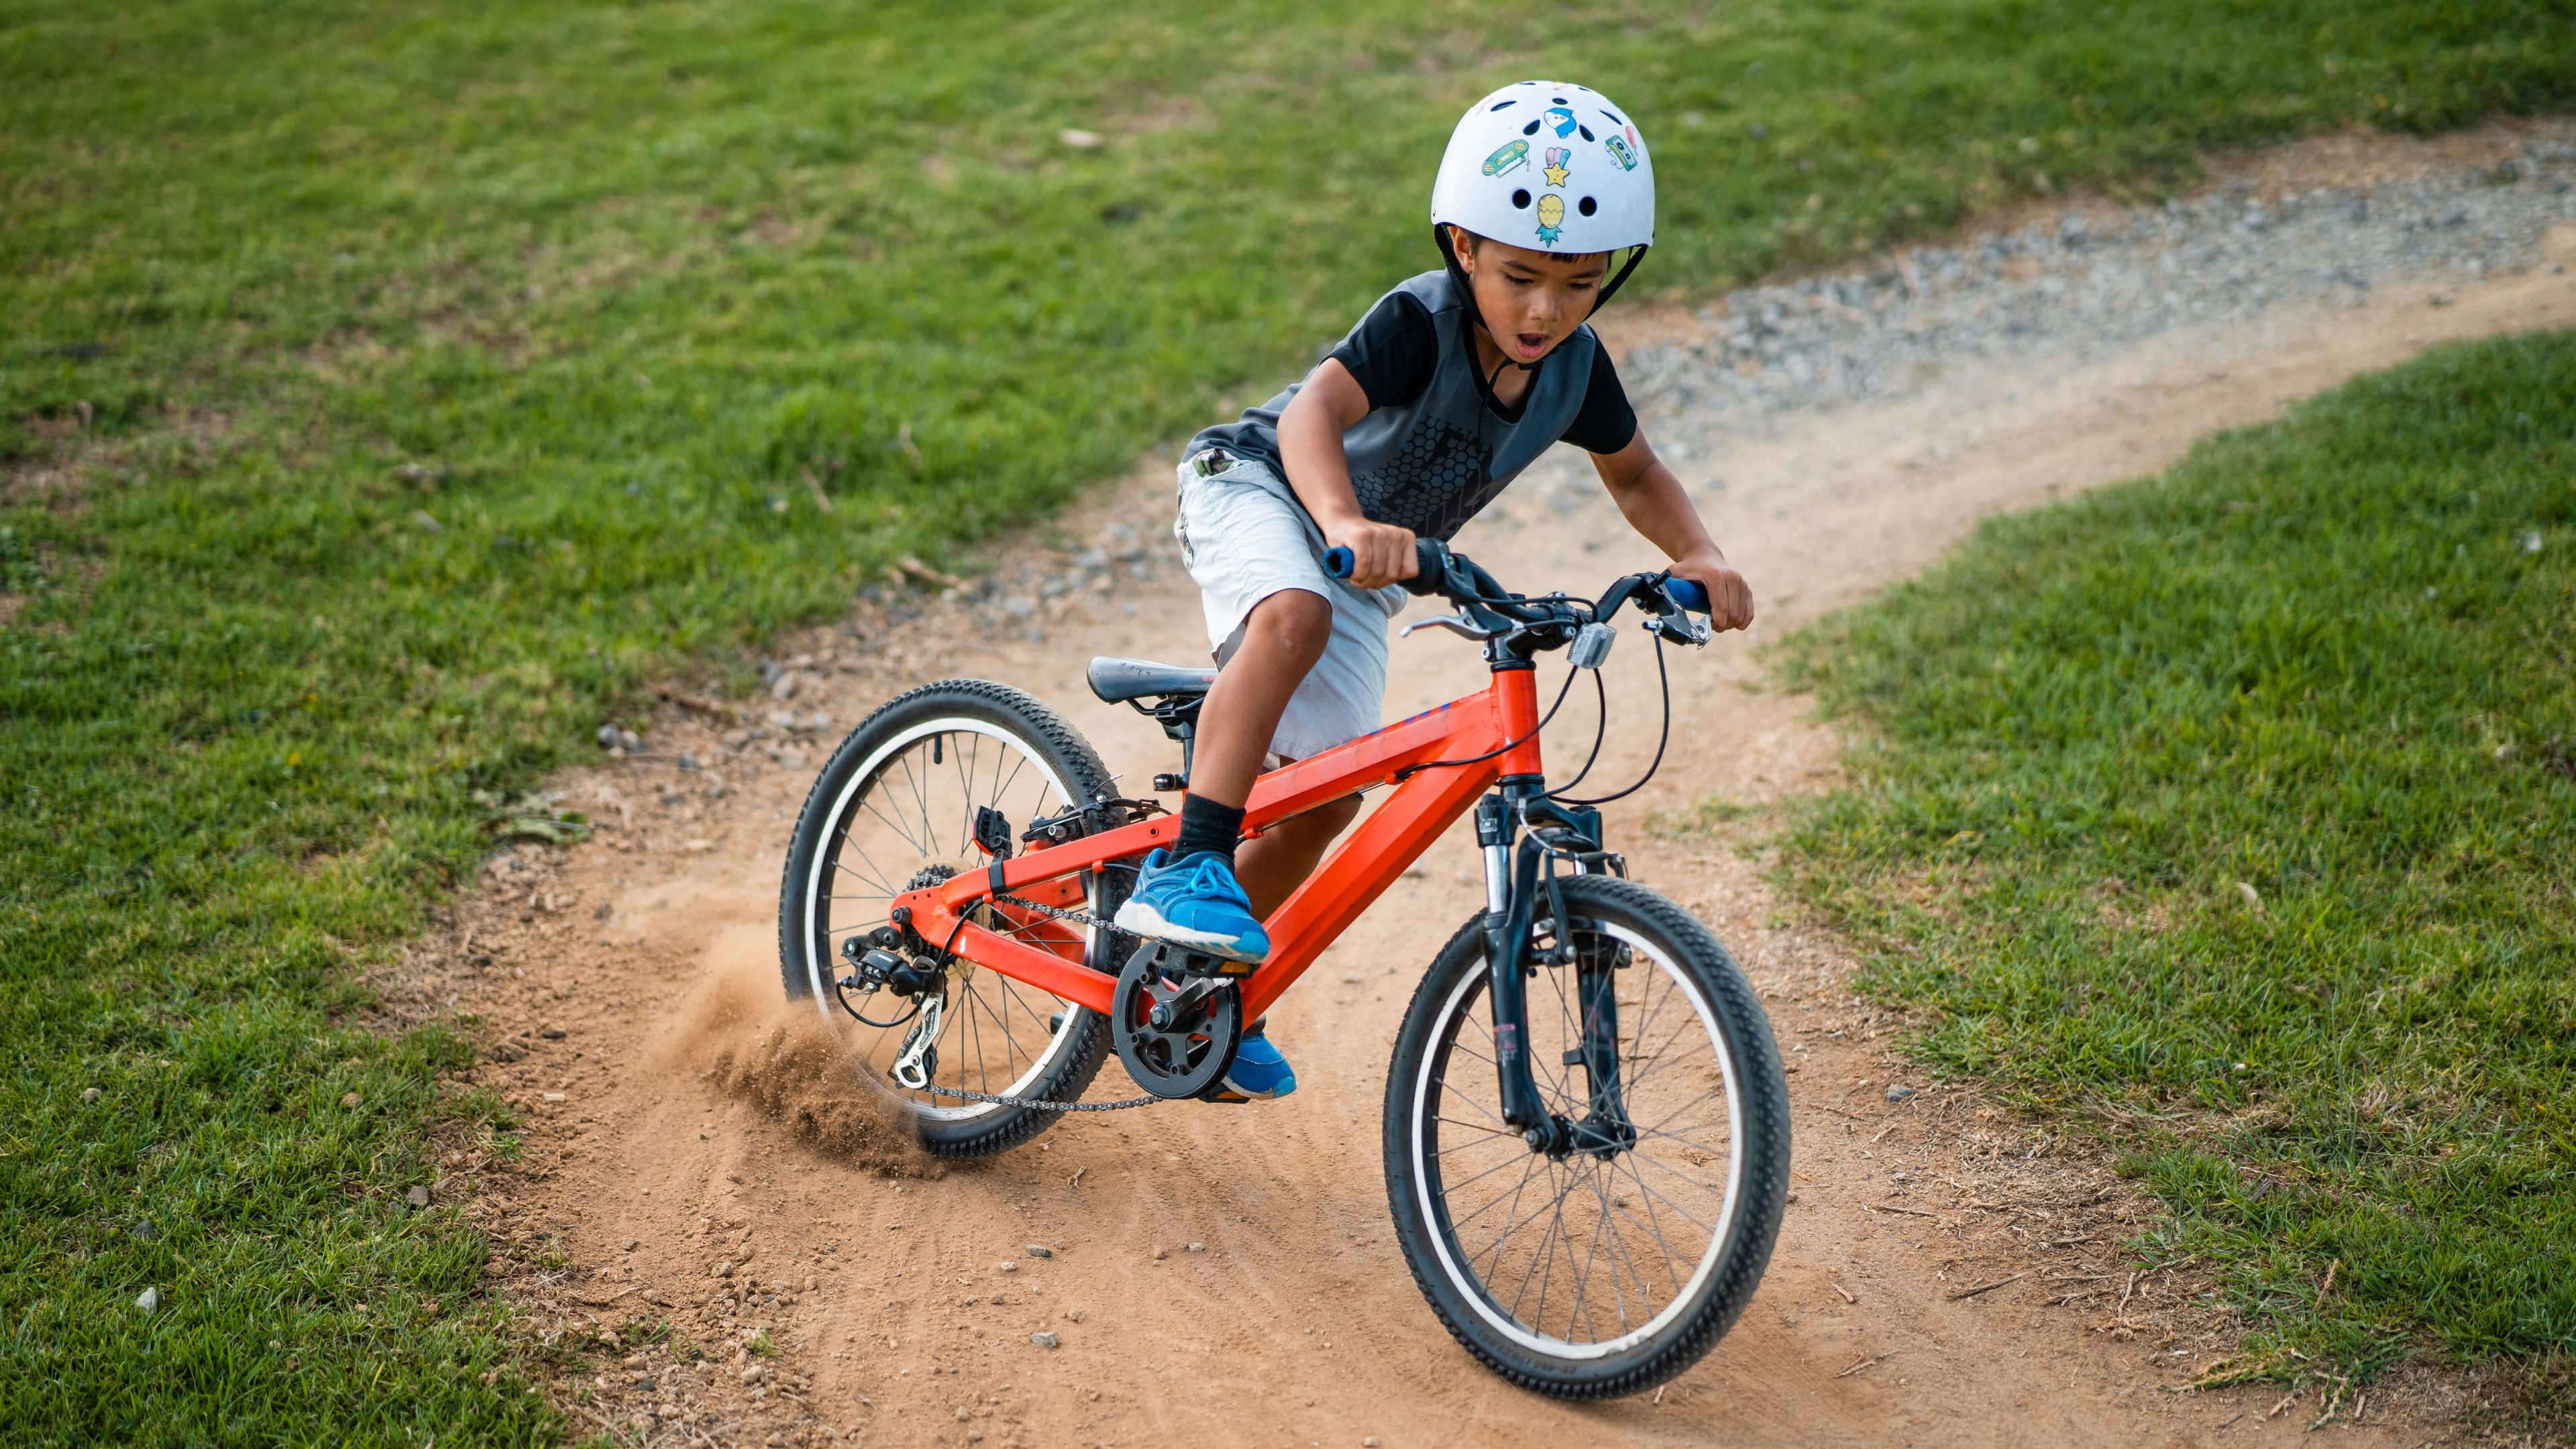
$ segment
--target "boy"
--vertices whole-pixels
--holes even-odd
[[[1378,729],[1387,663],[1386,621],[1403,606],[1398,581],[1416,573],[1415,537],[1448,538],[1549,446],[1560,440],[1585,448],[1628,522],[1672,560],[1671,572],[1707,586],[1716,629],[1744,628],[1754,616],[1749,589],[1713,543],[1678,480],[1650,449],[1587,317],[1626,279],[1653,240],[1653,174],[1637,131],[1606,99],[1582,87],[1523,81],[1480,100],[1456,126],[1435,182],[1430,218],[1445,266],[1391,290],[1302,384],[1193,439],[1180,470],[1177,534],[1202,597],[1219,676],[1203,704],[1179,834],[1170,851],[1150,854],[1116,923],[1141,935],[1236,960],[1261,961],[1269,948],[1261,920],[1293,892],[1360,808],[1357,796],[1307,812],[1238,845],[1246,798],[1267,756],[1303,758]],[[1293,1092],[1293,1071],[1256,1022],[1226,1083],[1250,1098]],[[1321,557],[1333,545],[1350,549],[1355,562],[1346,581],[1327,577]],[[1611,277],[1610,254],[1625,247],[1627,263]]]

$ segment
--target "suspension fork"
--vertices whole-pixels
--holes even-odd
[[[1504,1123],[1521,1129],[1529,1148],[1560,1158],[1574,1149],[1609,1154],[1633,1145],[1634,1129],[1628,1122],[1621,1091],[1616,981],[1620,951],[1614,941],[1578,947],[1552,875],[1541,877],[1552,850],[1523,826],[1532,815],[1551,822],[1542,829],[1586,838],[1583,869],[1590,874],[1606,868],[1597,810],[1563,807],[1544,799],[1540,780],[1509,779],[1478,803],[1475,823],[1486,870],[1487,908],[1484,928],[1501,1111]],[[1533,930],[1543,894],[1555,920],[1558,943],[1576,969],[1582,1042],[1565,1053],[1562,1066],[1583,1066],[1589,1087],[1586,1117],[1578,1124],[1548,1110],[1535,1082],[1529,1051],[1527,982],[1535,972]]]
[[[1571,1123],[1548,1111],[1536,1085],[1528,1053],[1527,981],[1536,969],[1529,957],[1543,851],[1538,842],[1516,828],[1522,803],[1544,790],[1537,779],[1508,779],[1477,803],[1476,824],[1487,880],[1486,954],[1489,970],[1488,990],[1503,1121],[1521,1129],[1530,1149],[1561,1157],[1571,1144]]]

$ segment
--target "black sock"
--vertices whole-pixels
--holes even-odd
[[[1180,815],[1180,832],[1171,849],[1171,859],[1178,860],[1206,851],[1216,853],[1232,865],[1245,814],[1244,808],[1224,805],[1194,793],[1185,794]]]

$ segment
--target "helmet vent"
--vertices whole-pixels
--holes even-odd
[[[1577,209],[1581,215],[1588,217],[1594,215],[1598,209],[1597,201],[1594,197],[1586,196],[1580,199]]]
[[[1517,99],[1507,99],[1489,108],[1489,112],[1497,112],[1517,104]]]
[[[1525,189],[1518,189],[1513,193],[1512,200],[1513,206],[1517,209],[1527,209],[1531,203],[1531,194]]]
[[[1626,123],[1612,113],[1604,110],[1600,113],[1614,125],[1616,125],[1624,127]]]
[[[1535,134],[1541,123],[1539,119],[1533,119],[1521,130],[1524,136]]]
[[[1594,134],[1588,127],[1578,126],[1578,131],[1582,139],[1586,142],[1591,142],[1596,139]]]

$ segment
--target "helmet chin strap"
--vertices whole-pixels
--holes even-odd
[[[1475,300],[1472,281],[1458,261],[1451,237],[1454,228],[1448,223],[1435,223],[1432,228],[1434,239],[1453,282],[1470,303],[1467,310],[1476,327],[1494,340],[1498,353],[1503,351],[1499,338],[1494,338]],[[1589,322],[1632,275],[1650,247],[1642,244],[1635,247],[1615,275],[1601,287],[1584,321]],[[1549,352],[1530,362],[1523,363],[1504,353],[1503,360],[1482,383],[1488,397],[1505,366],[1533,372],[1553,354],[1553,347]]]

